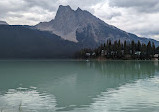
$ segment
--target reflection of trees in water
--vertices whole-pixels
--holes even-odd
[[[150,77],[154,76],[155,72],[158,71],[159,71],[158,62],[159,61],[106,61],[102,62],[94,62],[90,63],[90,67],[94,69],[97,69],[99,72],[100,73],[107,76],[111,77],[115,77],[122,78],[122,77],[129,78],[139,78],[137,79],[143,78]]]
[[[22,83],[24,88],[25,87],[29,88],[31,86],[37,87],[38,91],[41,92],[45,91],[49,94],[53,94],[55,96],[57,103],[56,107],[65,107],[69,110],[85,105],[89,105],[93,102],[93,98],[95,98],[103,92],[107,91],[111,88],[116,89],[122,85],[127,83],[137,81],[135,80],[142,79],[152,77],[159,71],[158,62],[148,61],[105,61],[101,62],[93,61],[88,62],[80,61],[82,62],[75,61],[69,62],[60,62],[35,62],[27,63],[29,62],[21,63],[17,63],[15,68],[14,65],[16,64],[11,63],[10,65],[6,65],[7,69],[6,70],[2,67],[5,64],[0,64],[1,70],[0,68],[1,73],[6,74],[2,76],[7,80],[3,81],[5,79],[0,77],[0,88],[4,88],[6,91],[11,88],[15,88],[19,87],[19,83]],[[16,70],[18,66],[19,70]],[[74,106],[69,107],[73,104]],[[12,71],[13,75],[10,71]]]
[[[73,89],[73,93],[72,91],[71,94],[67,95],[64,95],[64,91],[63,94],[63,95],[56,94],[57,100],[58,101],[57,103],[59,107],[65,105],[66,107],[70,105],[76,104],[76,106],[71,108],[81,107],[83,105],[88,105],[92,103],[94,98],[101,94],[101,92],[105,92],[112,88],[113,89],[117,89],[122,85],[131,82],[133,82],[139,79],[143,79],[147,78],[152,77],[156,74],[154,73],[159,70],[157,64],[155,64],[155,62],[150,61],[152,62],[146,61],[147,62],[133,61],[107,61],[105,62],[82,62],[78,63],[75,69],[77,73],[76,80],[76,84]],[[69,100],[64,100],[68,103],[64,103],[61,101],[57,99],[61,97],[61,96],[67,96],[68,99],[71,99]],[[60,94],[62,92],[61,90]]]

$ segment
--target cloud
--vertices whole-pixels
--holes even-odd
[[[108,3],[109,2],[104,2],[106,3],[99,3],[91,7],[94,11],[93,13],[97,15],[96,16],[100,17],[102,19],[106,19],[110,20],[115,17],[120,16],[122,15],[120,9],[119,11],[119,7],[118,10],[115,8],[110,7]]]
[[[90,0],[80,0],[82,1],[76,0],[40,0],[4,0],[2,1],[0,1],[0,11],[1,13],[0,20],[4,20],[8,22],[10,24],[19,24],[24,25],[22,24],[34,25],[38,23],[38,22],[49,21],[54,18],[59,5],[69,5],[74,9],[78,8],[79,7],[84,8],[82,9],[88,10],[89,8],[89,6],[93,5],[99,2],[100,0],[99,1],[95,0],[91,0],[91,3]]]
[[[113,6],[119,7],[130,8],[134,8],[132,9],[136,10],[140,12],[151,13],[155,13],[159,11],[159,1],[157,0],[110,0],[110,5]]]
[[[46,2],[48,5],[44,4],[45,3],[44,0],[39,0],[37,1],[33,0],[6,0],[4,1],[0,1],[0,8],[1,14],[0,18],[1,20],[5,20],[10,24],[27,24],[29,25],[36,24],[40,21],[44,21],[52,19],[49,17],[54,17],[55,13],[54,12],[55,8],[52,8],[54,10],[48,10],[51,9],[51,6],[49,8],[49,4],[49,3]],[[40,2],[38,4],[38,1]],[[33,19],[30,19],[31,18]]]
[[[144,0],[146,2],[143,2],[143,0],[133,1],[131,0],[106,0],[101,2],[100,2],[93,7],[92,7],[94,10],[94,14],[106,22],[112,25],[116,26],[121,29],[131,33],[137,34],[138,36],[151,38],[155,39],[159,39],[158,37],[159,33],[158,31],[159,27],[158,19],[159,17],[159,10],[150,10],[151,12],[150,14],[148,11],[144,11],[142,12],[141,8],[148,7],[146,8],[153,6],[154,3],[158,4],[155,1],[150,4],[149,3],[148,5],[149,1]],[[140,7],[140,11],[139,9]],[[140,5],[141,4],[143,5]]]

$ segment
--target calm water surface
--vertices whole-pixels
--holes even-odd
[[[159,70],[158,61],[108,61],[100,62],[94,61],[90,62],[82,61],[60,61],[0,61],[0,112],[159,112]]]

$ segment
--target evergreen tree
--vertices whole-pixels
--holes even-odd
[[[135,44],[134,39],[131,43],[131,52],[132,50],[131,54],[134,58],[135,50]]]
[[[121,53],[122,48],[121,50],[121,44],[119,39],[118,43],[117,54],[118,59],[119,57],[120,59],[122,54]]]
[[[129,53],[129,47],[128,49],[129,46],[127,44],[126,39],[124,42],[124,55],[130,54]]]
[[[159,54],[159,48],[158,46],[155,50],[155,53]]]
[[[141,44],[139,40],[137,46],[137,51],[141,51]]]
[[[146,48],[147,50],[146,44],[142,44],[141,49],[141,58],[144,59],[146,58],[146,50],[147,52]]]
[[[150,40],[147,45],[147,58],[150,58],[151,53],[152,55],[152,49]]]
[[[111,40],[109,40],[108,49],[109,56],[111,56],[112,47]]]
[[[117,41],[114,41],[113,45],[111,41],[112,40],[107,40],[106,44],[102,44],[97,48],[93,50],[91,49],[82,49],[80,52],[76,53],[77,57],[84,58],[96,58],[100,56],[101,56],[102,52],[102,50],[107,51],[106,58],[113,59],[119,59],[123,58],[127,55],[128,56],[127,54],[131,55],[132,59],[138,59],[138,58],[146,60],[144,59],[151,59],[151,58],[155,53],[159,54],[159,47],[156,48],[154,43],[153,41],[152,46],[150,40],[147,45],[143,43],[141,44],[139,40],[136,44],[134,41],[130,41],[132,42],[128,44],[127,41],[124,41],[124,44],[119,41],[121,40]],[[136,55],[135,56],[135,51],[141,51],[141,53],[140,57]],[[88,56],[88,54],[86,57],[86,54],[91,53],[89,54],[93,54],[95,51],[95,56],[93,55]],[[124,55],[122,55],[122,50],[124,50]],[[131,49],[131,54],[130,52]]]
[[[118,45],[117,41],[114,41],[113,49],[114,53],[113,57],[115,54],[115,57],[117,57]]]
[[[155,49],[156,49],[154,42],[152,44],[152,55],[156,54],[155,53]]]

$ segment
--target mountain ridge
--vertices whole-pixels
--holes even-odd
[[[0,25],[10,25],[5,21],[0,21]]]
[[[110,25],[106,23],[89,12],[81,9],[78,6],[77,10],[73,10],[68,4],[68,6],[64,6],[60,5],[57,11],[55,18],[48,22],[42,22],[34,26],[36,28],[42,31],[48,31],[53,33],[57,35],[66,40],[72,41],[78,43],[85,43],[84,47],[94,47],[99,45],[109,40],[115,41],[120,39],[121,41],[122,42],[127,41],[131,41],[133,40],[137,42],[139,40],[143,43],[147,43],[149,40],[153,42],[157,45],[159,45],[159,42],[155,40],[151,39],[143,38],[139,37],[136,35],[122,30],[112,25]],[[90,44],[88,43],[92,44],[90,46],[85,44]]]
[[[67,40],[68,40],[72,41],[77,42],[76,35],[76,31],[79,27],[83,27],[87,25],[89,23],[93,23],[95,21],[99,21],[99,18],[97,18],[90,13],[90,12],[83,10],[81,10],[78,6],[77,10],[72,10],[70,6],[64,6],[60,5],[57,11],[57,13],[55,17],[55,18],[48,22],[43,22],[36,25],[34,26],[38,29],[46,31],[51,31],[51,32],[56,34]],[[101,21],[99,22],[103,22],[103,23],[105,22]],[[71,37],[71,38],[69,37],[70,35]],[[69,34],[74,34],[72,35]],[[66,24],[63,24],[64,23]]]

